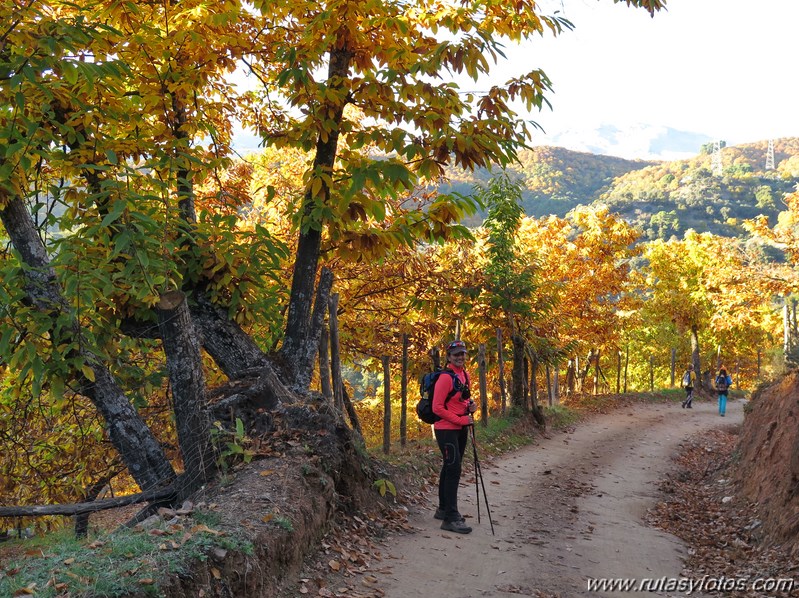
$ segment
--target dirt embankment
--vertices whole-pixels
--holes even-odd
[[[742,428],[738,448],[738,463],[734,470],[734,478],[743,496],[752,502],[762,525],[762,541],[766,544],[783,544],[794,557],[799,553],[799,476],[799,372],[792,372],[776,383],[759,388],[754,394],[748,406],[745,424]]]

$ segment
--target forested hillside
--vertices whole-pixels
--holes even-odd
[[[712,148],[697,148],[697,156],[687,160],[658,162],[638,160],[634,161],[552,147],[537,147],[519,152],[519,163],[507,168],[508,172],[522,184],[522,204],[527,215],[537,217],[552,215],[562,216],[578,205],[606,204],[609,209],[640,229],[646,239],[667,239],[673,235],[680,237],[688,229],[731,237],[744,236],[742,221],[764,215],[773,220],[784,205],[781,200],[784,194],[792,191],[799,180],[799,138],[774,139],[774,167],[766,170],[768,141],[722,148],[722,176],[713,173]],[[468,194],[470,186],[490,178],[490,173],[481,170],[473,174],[452,173],[452,190]]]
[[[541,146],[520,150],[518,163],[509,165],[506,170],[516,180],[522,182],[523,190],[521,201],[526,215],[537,217],[552,215],[562,217],[577,205],[587,205],[620,176],[658,164],[651,161],[633,160],[570,150],[558,147]],[[470,174],[452,169],[449,173],[452,181],[451,189],[462,194],[472,193],[472,186],[488,181],[493,174],[483,168]],[[476,224],[480,220],[479,216],[467,223]]]

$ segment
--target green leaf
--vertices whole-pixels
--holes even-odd
[[[108,227],[112,223],[119,219],[119,218],[126,209],[126,202],[122,201],[118,201],[113,204],[111,211],[103,218],[101,223],[101,227]]]

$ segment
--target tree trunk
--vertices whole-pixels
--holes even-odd
[[[184,466],[182,490],[188,493],[202,486],[213,477],[216,469],[215,453],[211,440],[211,423],[206,408],[205,383],[200,346],[196,336],[184,294],[179,291],[172,291],[161,296],[157,309],[172,394],[177,433]]]
[[[407,439],[407,410],[408,388],[408,356],[409,340],[407,334],[402,334],[402,353],[401,376],[400,434],[400,445],[405,447]]]
[[[232,379],[240,378],[250,370],[271,367],[265,354],[248,334],[243,331],[238,324],[229,317],[226,309],[211,302],[202,291],[193,292],[190,308],[191,316],[203,347],[226,375]]]
[[[512,382],[511,401],[512,406],[524,409],[524,396],[523,392],[524,380],[524,372],[523,368],[525,341],[519,334],[513,334],[511,337],[513,352]]]
[[[296,352],[297,358],[293,365],[287,364],[292,372],[289,376],[289,380],[294,380],[293,390],[301,394],[306,394],[309,388],[313,372],[313,364],[316,358],[320,336],[324,323],[324,319],[333,282],[333,272],[325,266],[321,272],[311,324],[304,346]]]
[[[79,373],[72,374],[76,384],[76,391],[90,399],[105,421],[110,440],[119,453],[130,473],[143,491],[172,480],[175,474],[159,443],[128,400],[108,369],[95,356],[85,349],[76,349],[77,353],[91,370],[94,380],[89,380]],[[25,290],[31,303],[42,312],[50,314],[52,321],[51,335],[56,346],[80,335],[79,324],[70,313],[70,307],[64,298],[55,274],[50,265],[45,248],[36,230],[29,212],[19,197],[8,200],[0,214],[0,218],[13,245],[25,266]],[[69,321],[68,327],[56,322],[65,316]]]
[[[319,345],[319,366],[320,390],[324,397],[332,404],[333,396],[333,392],[331,382],[330,363],[329,340],[329,328],[324,326],[320,334]]]
[[[391,405],[389,356],[382,356],[383,372],[383,386],[384,390],[383,413],[383,453],[387,455],[390,451],[391,441]]]
[[[358,438],[363,442],[363,434],[357,413],[351,401],[346,388],[342,388],[342,398],[345,410],[348,415],[353,430],[357,433]]]
[[[546,421],[544,413],[538,400],[537,386],[535,382],[535,377],[537,377],[537,372],[539,364],[538,354],[534,351],[530,345],[525,342],[522,350],[527,352],[532,363],[532,375],[534,378],[531,385],[537,389],[531,395],[532,400],[531,411],[534,422],[543,428],[546,428]]]
[[[530,404],[529,397],[530,392],[529,381],[528,383],[529,377],[530,367],[528,358],[525,356],[523,359],[522,385],[523,389],[523,398],[522,405],[525,411],[525,412],[530,408]]]
[[[336,410],[343,413],[343,383],[341,369],[338,326],[337,319],[338,301],[339,297],[337,293],[331,295],[329,299],[329,322],[330,334],[331,356],[331,367],[333,390],[333,403]]]
[[[553,407],[553,390],[551,380],[551,368],[548,362],[545,366],[545,375],[547,391],[547,398],[548,406]]]
[[[506,412],[507,400],[507,396],[505,384],[505,379],[503,351],[503,347],[502,330],[498,327],[496,331],[498,356],[499,379],[499,383],[501,402],[501,413],[503,416]]]
[[[487,427],[489,414],[488,409],[488,404],[486,366],[486,347],[484,343],[480,343],[478,350],[478,361],[479,383],[481,414],[480,420],[483,427]]]
[[[566,379],[566,388],[567,396],[573,395],[575,391],[575,366],[574,359],[569,359],[567,364]]]
[[[698,328],[695,324],[691,326],[690,333],[691,355],[691,360],[694,366],[694,371],[696,372],[698,389],[696,390],[701,390],[704,384],[701,366],[700,351],[698,335]]]
[[[589,352],[585,362],[585,369],[581,372],[579,376],[580,388],[581,392],[586,392],[586,387],[585,382],[587,378],[590,371],[591,367],[594,362],[594,350],[592,347]]]
[[[324,107],[329,115],[330,129],[320,133],[316,145],[312,173],[312,181],[317,180],[322,183],[314,194],[314,184],[309,184],[303,199],[303,211],[291,286],[285,335],[281,349],[283,360],[286,364],[296,364],[309,336],[311,302],[314,295],[317,268],[320,255],[323,224],[312,219],[315,206],[326,202],[330,194],[327,178],[319,175],[331,173],[336,159],[339,128],[347,99]],[[352,52],[347,48],[346,40],[340,40],[341,44],[329,53],[327,84],[332,90],[347,85]],[[292,378],[297,373],[297,369],[289,369],[287,384],[292,387],[295,382]]]
[[[249,375],[255,370],[272,366],[267,356],[248,334],[242,330],[238,324],[228,316],[227,310],[223,307],[213,304],[202,289],[193,289],[191,293],[191,299],[189,307],[196,331],[204,349],[229,379],[236,379]],[[120,329],[123,333],[131,337],[156,339],[161,338],[157,328],[150,323],[129,318],[122,321]]]

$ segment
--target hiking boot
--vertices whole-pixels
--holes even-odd
[[[438,520],[442,520],[442,521],[446,519],[444,510],[440,508],[437,508],[434,515],[434,518]],[[460,521],[465,521],[465,519],[462,515],[458,514]]]
[[[688,408],[692,408],[692,406],[693,405],[689,404],[685,406]]]
[[[463,520],[459,520],[455,521],[445,521],[440,525],[441,529],[461,534],[467,534],[471,532],[472,528],[466,525]]]

